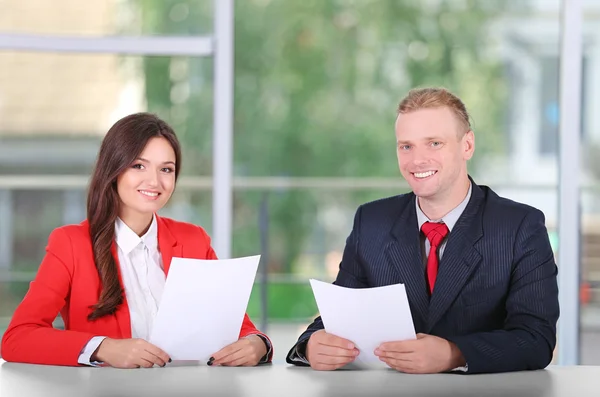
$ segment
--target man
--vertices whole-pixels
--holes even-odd
[[[416,340],[385,342],[374,353],[392,368],[405,373],[436,373],[440,372],[485,373],[541,369],[551,362],[556,340],[556,324],[559,316],[557,271],[542,212],[529,206],[500,197],[487,186],[478,186],[468,175],[467,162],[474,154],[475,142],[467,111],[461,100],[445,89],[427,88],[413,90],[400,102],[395,128],[399,168],[413,192],[361,205],[356,212],[353,229],[348,238],[335,284],[351,288],[368,288],[400,283],[405,284],[417,336]],[[317,370],[334,370],[352,362],[359,352],[352,342],[325,332],[318,316],[288,353],[287,363],[309,366]]]

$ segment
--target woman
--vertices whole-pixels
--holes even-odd
[[[181,149],[175,133],[164,121],[149,113],[139,113],[125,117],[112,126],[103,140],[89,187],[87,203],[87,220],[79,224],[59,227],[51,233],[44,258],[26,296],[16,310],[2,340],[2,354],[5,361],[58,365],[105,365],[120,368],[163,366],[171,360],[168,354],[147,341],[158,306],[172,256],[202,259],[217,259],[209,238],[202,228],[155,215],[172,196],[181,167]],[[272,360],[271,341],[257,329],[245,314],[239,340],[212,355],[208,365],[251,366]],[[65,330],[54,329],[51,324],[60,311],[65,324]]]

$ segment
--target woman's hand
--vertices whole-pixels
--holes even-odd
[[[105,338],[91,357],[91,361],[97,361],[102,362],[116,368],[138,368],[142,367],[147,368],[153,367],[155,364],[159,366],[164,367],[166,363],[171,361],[169,355],[159,348],[143,339],[117,339]]]
[[[267,347],[262,338],[257,335],[249,335],[225,347],[213,355],[207,364],[214,366],[254,366],[258,364],[261,359],[267,354]]]

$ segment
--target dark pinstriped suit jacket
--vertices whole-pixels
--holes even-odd
[[[410,193],[380,200],[360,206],[355,215],[353,230],[348,238],[335,284],[352,288],[366,288],[401,283],[405,283],[416,332],[435,335],[454,342],[462,352],[468,364],[468,373],[482,373],[540,369],[546,367],[551,361],[556,341],[556,325],[559,315],[557,271],[542,212],[532,207],[500,197],[487,186],[479,186],[472,182],[473,187],[471,199],[449,236],[439,270],[433,295],[429,298],[421,253],[414,194]],[[301,336],[288,355],[287,363],[303,365],[293,359],[298,351],[303,352],[308,339],[314,331],[324,328],[319,316]]]

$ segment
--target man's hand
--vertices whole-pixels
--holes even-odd
[[[313,369],[318,370],[334,370],[350,363],[358,356],[359,352],[351,341],[342,338],[325,332],[325,330],[319,330],[312,334],[308,341],[306,349],[306,357]]]
[[[243,338],[225,347],[213,355],[207,365],[214,366],[256,366],[262,358],[267,354],[267,348],[263,340],[258,335],[252,335]]]
[[[444,339],[435,336],[423,334],[417,334],[417,340],[412,340],[382,343],[374,352],[380,359],[391,367],[401,372],[417,374],[427,374],[445,372],[466,365],[464,358],[456,345]]]
[[[164,367],[166,363],[170,361],[169,355],[159,348],[143,339],[117,339],[105,338],[98,347],[91,357],[91,361],[99,361],[116,368],[141,368],[139,367],[149,368],[155,365]]]

